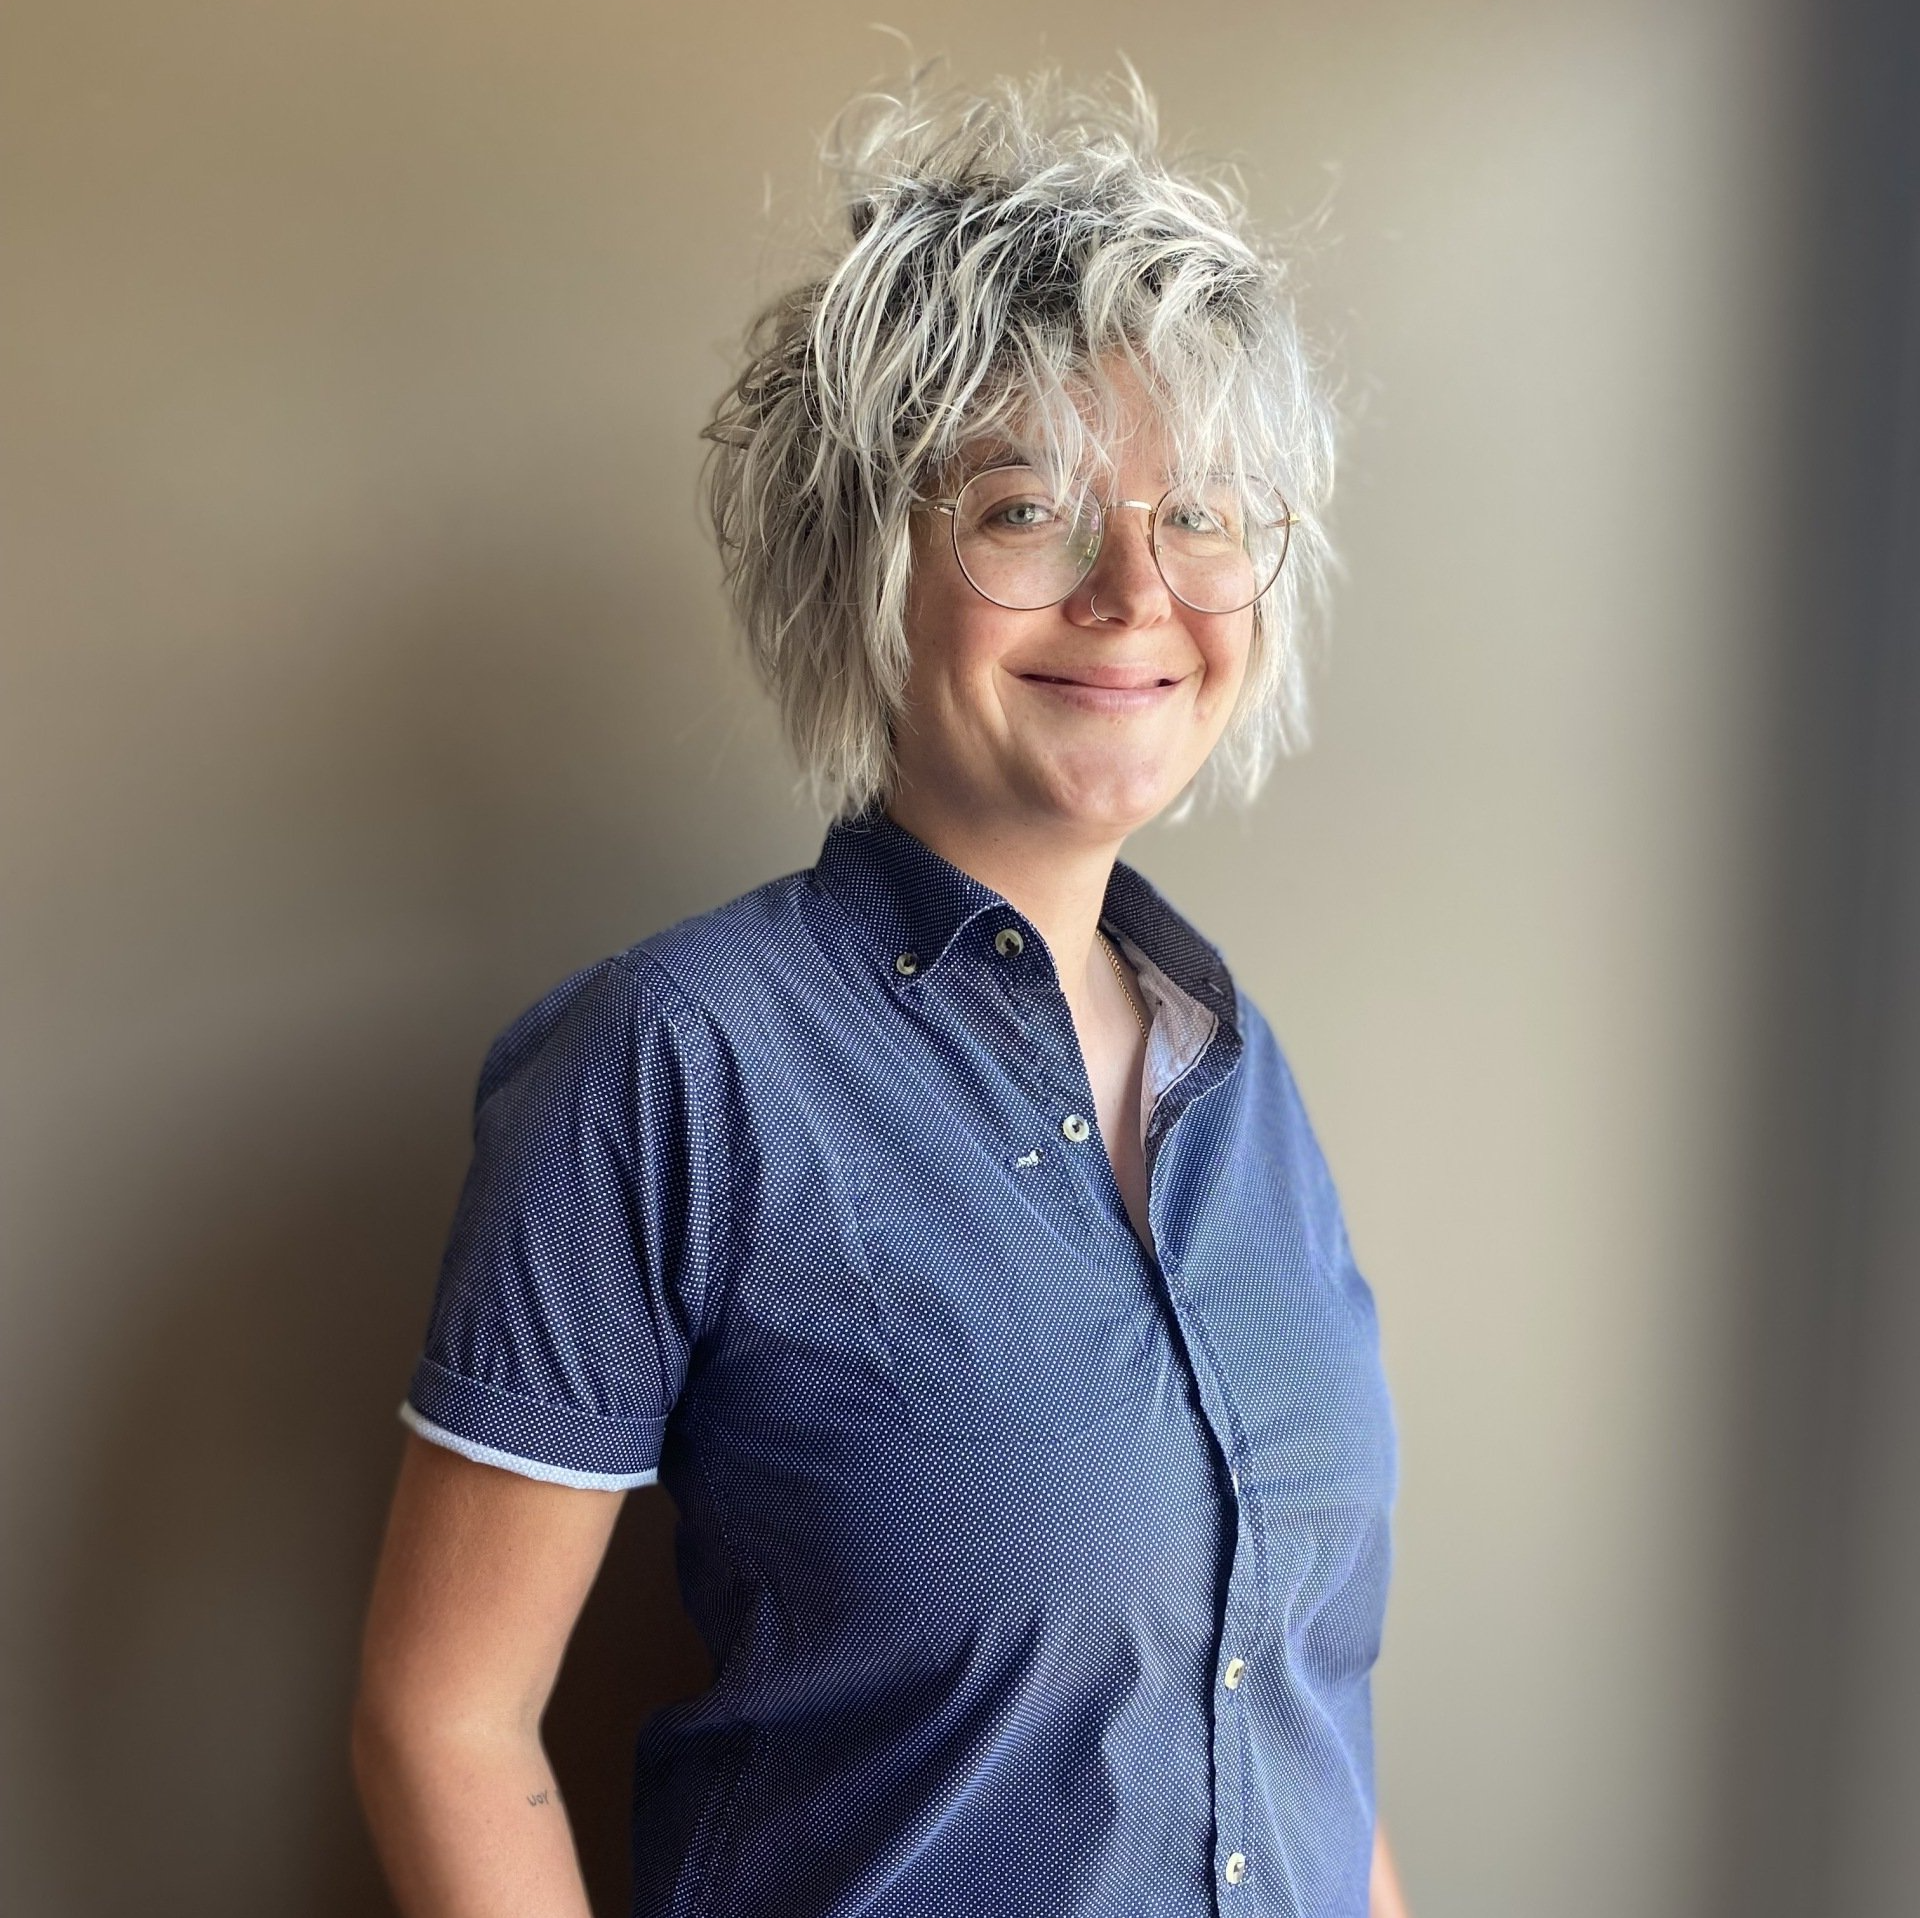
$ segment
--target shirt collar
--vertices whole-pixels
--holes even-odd
[[[889,975],[900,981],[932,972],[945,958],[959,933],[987,912],[1024,929],[1022,936],[1040,938],[1036,928],[998,892],[937,854],[876,805],[831,825],[812,875],[873,936]],[[1116,859],[1103,900],[1102,920],[1134,943],[1174,984],[1212,1011],[1238,1036],[1237,995],[1225,959],[1136,868]]]

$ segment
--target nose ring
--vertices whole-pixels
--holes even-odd
[[[1097,609],[1097,592],[1090,596],[1090,609],[1096,621],[1102,623],[1119,623],[1121,615],[1101,615]]]

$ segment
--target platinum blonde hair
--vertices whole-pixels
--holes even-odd
[[[772,301],[749,330],[747,364],[706,425],[705,503],[752,663],[774,697],[811,793],[831,817],[848,816],[890,791],[894,727],[910,662],[906,618],[913,504],[943,488],[965,446],[992,437],[1055,476],[1109,470],[1123,367],[1164,419],[1178,480],[1221,469],[1277,483],[1297,520],[1280,578],[1256,607],[1245,683],[1232,719],[1202,772],[1167,816],[1184,819],[1198,797],[1252,800],[1280,754],[1307,741],[1306,645],[1334,565],[1321,520],[1335,470],[1333,410],[1292,313],[1286,265],[1253,233],[1234,183],[1161,155],[1155,106],[1136,73],[1089,93],[1046,73],[976,93],[932,89],[924,66],[898,95],[864,94],[842,111],[823,144],[837,231],[816,274]]]

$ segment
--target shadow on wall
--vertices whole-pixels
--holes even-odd
[[[443,1187],[439,1169],[408,1150],[409,1114],[393,1112],[387,1137],[340,1139],[303,1188],[253,1180],[249,1217],[223,1218],[233,1162],[171,1212],[171,1240],[154,1251],[155,1316],[125,1343],[122,1371],[99,1382],[101,1411],[78,1428],[73,1480],[80,1517],[59,1580],[43,1696],[61,1701],[32,1739],[57,1773],[51,1800],[66,1808],[80,1910],[362,1918],[385,1904],[349,1784],[345,1733],[361,1610],[402,1431],[393,1415],[425,1308],[415,1245],[437,1228],[421,1198]],[[631,1497],[568,1657],[546,1730],[598,1909],[624,1909],[631,1742],[645,1713],[708,1683],[707,1660],[673,1590],[672,1503],[657,1489]],[[246,1134],[273,1114],[228,1115],[241,1168]]]
[[[316,1142],[302,1184],[245,1144],[280,1125],[277,1112],[229,1112],[217,1164],[153,1223],[154,1314],[124,1341],[117,1371],[97,1380],[101,1412],[77,1429],[72,1475],[78,1521],[57,1578],[57,1621],[40,1695],[56,1703],[31,1741],[50,1761],[82,1912],[237,1914],[269,1908],[293,1918],[364,1918],[386,1902],[351,1792],[344,1747],[360,1613],[402,1431],[394,1415],[426,1304],[417,1246],[437,1234],[444,1169],[409,1144],[432,1130],[426,1113],[400,1109],[380,1129]],[[674,1591],[671,1501],[652,1488],[631,1498],[571,1650],[548,1723],[548,1740],[599,1910],[624,1909],[631,1740],[646,1713],[707,1683],[708,1666]],[[235,1178],[250,1202],[232,1217]]]
[[[67,1520],[42,1580],[43,1658],[25,1688],[26,1746],[41,1756],[44,1842],[70,1879],[69,1912],[362,1918],[389,1908],[351,1789],[346,1736],[361,1614],[404,1431],[394,1414],[419,1342],[465,1157],[470,1096],[486,1040],[509,1013],[571,966],[651,929],[647,903],[671,895],[675,847],[619,803],[637,701],[617,645],[637,620],[633,605],[547,598],[537,633],[475,583],[329,693],[289,797],[306,818],[330,798],[331,840],[286,842],[275,870],[225,874],[199,924],[141,929],[157,950],[173,936],[232,993],[207,1060],[177,1036],[153,1070],[96,1060],[131,1096],[101,1096],[57,1156],[74,1193],[110,1181],[94,1230],[67,1246],[85,1296],[129,1302],[87,1329],[86,1398],[62,1436]],[[569,1654],[546,1730],[597,1910],[625,1909],[632,1745],[647,1713],[706,1684],[710,1668],[675,1591],[670,1499],[650,1489],[631,1498]],[[283,959],[331,918],[375,956],[337,965],[324,946],[297,975]]]

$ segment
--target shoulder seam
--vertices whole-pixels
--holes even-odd
[[[683,1022],[674,1013],[695,1012],[703,1010],[668,969],[642,947],[633,947],[608,957],[603,963],[616,967],[637,980],[645,980],[650,973],[663,982],[673,1003],[668,1015],[670,1021],[678,1026]]]
[[[692,1165],[697,1169],[696,1184],[704,1199],[698,1207],[698,1253],[700,1292],[700,1320],[694,1338],[705,1339],[714,1321],[716,1300],[714,1245],[714,1215],[727,1222],[735,1215],[731,1187],[723,1194],[716,1189],[716,1175],[723,1171],[731,1179],[731,1159],[723,1170],[715,1164],[705,1098],[689,1101]],[[709,1071],[715,1058],[717,1024],[708,1008],[682,986],[669,969],[645,948],[632,948],[611,956],[609,961],[638,982],[652,976],[663,982],[671,1002],[664,1014],[667,1024],[684,1038],[695,1038],[706,1053]]]

